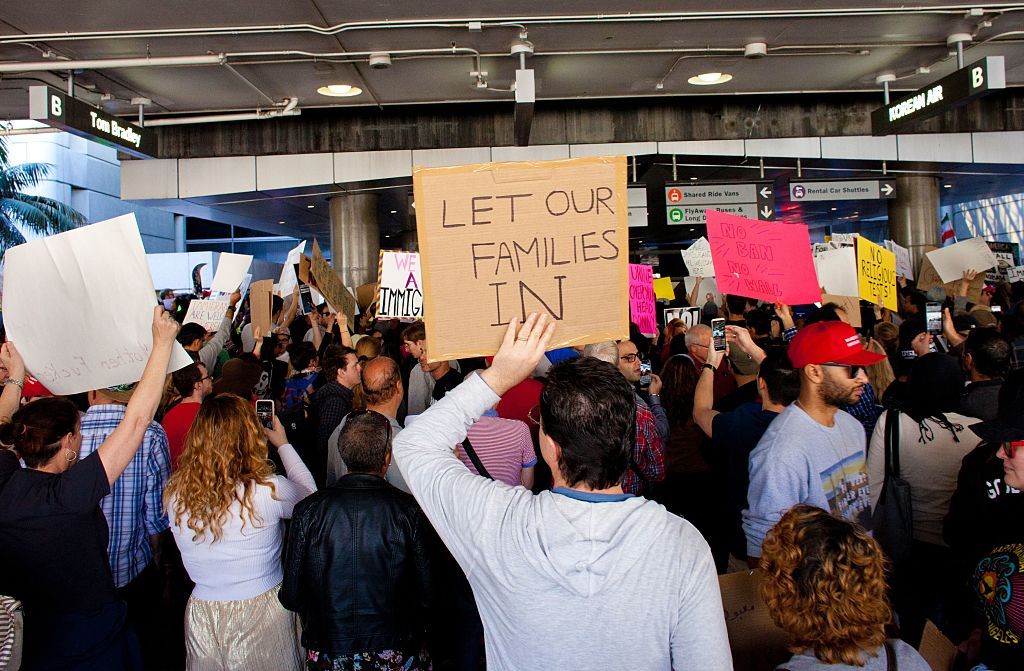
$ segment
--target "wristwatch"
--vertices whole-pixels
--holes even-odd
[[[705,368],[711,370],[714,375],[717,371],[717,368],[713,365],[709,363],[704,363],[702,367],[702,372]]]

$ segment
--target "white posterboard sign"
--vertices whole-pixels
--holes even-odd
[[[1013,267],[1007,268],[1007,282],[1012,283],[1024,281],[1024,266]]]
[[[254,256],[229,253],[221,253],[218,258],[217,269],[210,287],[211,293],[223,293],[230,294],[239,288],[247,274]]]
[[[896,273],[908,279],[915,280],[912,261],[909,249],[898,244],[890,240],[886,240],[884,244],[889,251],[893,252],[896,258]]]
[[[706,237],[701,237],[687,249],[681,252],[684,262],[691,276],[709,277],[714,275],[714,270],[712,259],[710,244]]]
[[[859,292],[857,268],[856,251],[855,247],[842,247],[837,249],[822,252],[815,257],[815,263],[819,286],[823,288],[826,293],[841,296],[858,296]]]
[[[856,244],[857,233],[834,233],[830,235],[831,242],[839,246],[852,246]]]
[[[195,299],[190,301],[189,308],[183,323],[198,323],[209,331],[215,332],[219,329],[228,308],[229,300],[203,300]]]
[[[290,250],[284,263],[280,277],[275,290],[277,294],[290,301],[290,297],[298,283],[298,279],[294,268],[295,264],[299,264],[305,249],[305,241],[303,240],[294,248]]]
[[[407,320],[423,319],[423,305],[422,282],[419,253],[408,252],[380,250],[380,279],[377,297],[377,310],[376,314],[378,318],[395,318]]]
[[[21,352],[29,372],[54,394],[67,395],[139,381],[152,348],[152,321],[156,298],[147,260],[133,213],[13,247],[5,253],[5,287],[3,313],[8,336]],[[178,343],[174,343],[168,373],[193,363]]]
[[[720,306],[724,303],[722,296],[719,291],[714,277],[703,277],[700,288],[696,297],[697,306],[702,306],[707,302],[706,294],[711,293],[713,297],[714,302]],[[694,285],[696,281],[696,277],[687,276],[683,278],[687,298],[691,293]]]
[[[961,279],[964,271],[973,270],[980,273],[997,266],[998,261],[983,238],[975,237],[949,246],[930,251],[926,255],[944,284]]]

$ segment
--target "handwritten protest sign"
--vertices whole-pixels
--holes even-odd
[[[5,253],[5,289],[3,297],[3,317],[8,336],[17,345],[31,374],[54,394],[67,395],[140,380],[152,346],[152,320],[156,297],[136,219],[130,214],[13,247]],[[179,345],[174,344],[168,372],[189,365],[192,361]]]
[[[802,224],[784,224],[753,220],[709,209],[706,214],[708,238],[711,245],[714,268],[718,288],[724,293],[793,305],[816,302],[820,296],[807,227]]]
[[[852,247],[842,247],[823,251],[815,256],[815,264],[819,285],[829,294],[844,296],[859,296],[858,272],[856,258],[856,249]]]
[[[592,157],[528,163],[501,163],[414,170],[414,187],[424,300],[424,318],[431,360],[490,355],[496,351],[510,320],[534,312],[546,313],[558,323],[550,348],[625,338],[628,334],[628,249],[626,167],[625,157]]]
[[[1014,283],[1024,281],[1024,266],[1016,266],[1007,269],[1007,282]]]
[[[894,254],[860,235],[857,239],[857,261],[859,292],[860,297],[873,303],[877,303],[890,310],[894,311],[898,310],[896,286],[896,259]]]
[[[912,261],[909,249],[898,244],[890,240],[886,240],[884,244],[887,249],[895,254],[896,262],[896,274],[911,280],[915,278]]]
[[[273,326],[272,319],[272,308],[273,282],[269,280],[256,281],[250,284],[250,306],[251,322],[254,328],[258,327],[264,336],[269,335]]]
[[[637,324],[642,334],[652,336],[657,333],[657,324],[655,308],[655,297],[653,287],[653,270],[651,266],[636,264],[629,264],[629,282],[630,312],[632,321]]]
[[[318,290],[334,311],[344,313],[350,324],[355,324],[356,302],[354,297],[348,290],[334,269],[328,264],[321,251],[318,242],[314,240],[311,260],[310,273]]]
[[[687,249],[681,252],[685,264],[690,275],[695,276],[707,277],[712,276],[714,272],[710,244],[706,237],[701,237]]]
[[[203,300],[195,299],[190,302],[188,311],[182,323],[198,323],[209,331],[217,331],[223,321],[229,304],[229,300]]]
[[[701,311],[699,307],[685,307],[681,308],[668,308],[663,311],[666,326],[672,319],[680,319],[687,329],[695,325],[700,323],[700,313]]]
[[[830,237],[830,242],[840,246],[854,246],[859,235],[855,233],[833,233]]]
[[[944,284],[958,280],[962,277],[963,270],[971,270],[981,272],[997,266],[998,261],[983,238],[976,237],[928,252],[926,255]]]
[[[656,299],[663,299],[671,301],[675,299],[675,293],[673,283],[670,277],[654,278],[653,286]]]
[[[380,282],[377,297],[377,317],[382,318],[396,318],[408,320],[423,319],[423,307],[422,280],[419,253],[381,250],[380,255]]]
[[[210,289],[212,293],[231,293],[238,289],[243,281],[253,260],[253,256],[229,253],[221,253],[218,258],[217,267]]]

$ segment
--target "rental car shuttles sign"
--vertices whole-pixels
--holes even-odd
[[[523,319],[531,312],[547,314],[558,324],[550,348],[628,337],[629,296],[627,206],[627,167],[625,157],[590,157],[540,162],[478,164],[441,168],[416,168],[413,173],[423,290],[423,309],[427,340],[427,355],[431,361],[495,354],[512,317]]]

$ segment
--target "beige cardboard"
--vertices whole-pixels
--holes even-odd
[[[269,335],[272,328],[272,306],[273,280],[261,280],[251,284],[249,289],[251,322],[254,329],[258,327],[264,337]]]
[[[862,324],[860,305],[860,299],[852,296],[841,296],[822,293],[821,299],[822,303],[834,303],[844,310],[846,317],[846,322],[855,328],[860,328]]]
[[[326,261],[316,240],[314,238],[310,273],[318,289],[325,299],[334,310],[343,312],[346,316],[349,324],[355,324],[355,299],[345,286],[341,279],[335,271]]]
[[[310,273],[311,259],[307,256],[303,254],[300,259],[299,264],[298,279],[305,284],[311,284],[310,279]]]
[[[625,157],[590,157],[543,162],[478,164],[444,168],[415,168],[413,176],[424,295],[423,308],[431,361],[495,354],[512,316],[523,318],[523,312],[546,312],[557,320],[551,349],[628,337],[628,296],[627,169]]]
[[[790,658],[792,654],[786,648],[787,634],[772,622],[766,605],[761,597],[759,588],[764,575],[760,570],[731,573],[719,576],[721,595],[735,671],[769,671]]]
[[[373,302],[377,294],[378,286],[377,282],[372,282],[361,285],[356,288],[356,298],[360,307],[365,310],[368,309]]]
[[[939,631],[935,624],[929,620],[926,621],[918,651],[933,671],[952,671],[954,662],[957,655],[957,647]]]

